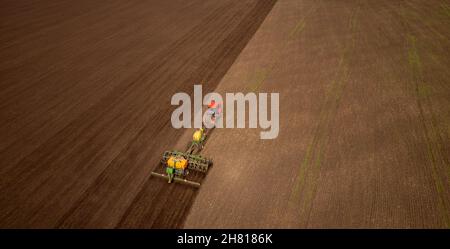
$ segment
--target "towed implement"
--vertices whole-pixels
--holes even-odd
[[[212,129],[200,128],[194,132],[191,143],[190,141],[185,152],[179,151],[164,151],[161,161],[161,164],[165,170],[165,174],[154,172],[151,173],[152,175],[166,179],[168,183],[177,182],[199,187],[200,183],[188,180],[187,177],[190,171],[196,171],[205,174],[212,164],[212,160],[201,156],[200,153],[204,146],[208,135]]]

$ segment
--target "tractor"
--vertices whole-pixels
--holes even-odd
[[[187,148],[184,152],[178,151],[164,151],[161,161],[161,165],[165,168],[165,174],[154,172],[151,173],[151,175],[166,179],[169,183],[176,182],[183,183],[199,187],[200,183],[188,180],[187,177],[189,170],[195,171],[206,174],[209,168],[212,164],[212,160],[199,155],[203,148],[210,133],[214,130],[216,118],[220,116],[222,111],[221,108],[221,104],[216,103],[213,99],[208,106],[207,114],[210,116],[212,123],[212,127],[207,129],[204,125],[193,133],[192,140],[188,143]]]

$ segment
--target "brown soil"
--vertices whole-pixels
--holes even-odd
[[[174,227],[180,225],[193,199],[193,192],[177,186],[168,187],[164,181],[155,180],[147,183],[151,170],[157,166],[162,152],[172,146],[183,131],[170,127],[171,95],[181,91],[191,92],[194,84],[202,83],[205,91],[213,90],[273,6],[274,1],[111,1],[104,3],[89,1],[41,1],[37,3],[26,1],[9,1],[1,6],[2,25],[0,73],[1,77],[0,108],[1,124],[0,160],[2,164],[0,171],[0,221],[1,227],[114,227],[120,224],[140,224],[144,226]],[[148,221],[128,210],[139,202],[139,193],[149,187],[154,191],[154,200],[144,207],[159,211]],[[178,197],[184,199],[181,205]],[[176,217],[169,220],[166,216]]]
[[[332,228],[438,228],[450,226],[450,129],[450,89],[449,85],[450,49],[450,26],[449,5],[443,1],[288,1],[279,0],[253,38],[224,77],[216,91],[221,93],[243,91],[280,92],[280,133],[277,139],[265,141],[259,139],[260,129],[222,129],[214,132],[203,152],[215,160],[215,165],[205,180],[185,224],[189,228],[269,228],[273,227]]]
[[[282,0],[276,1],[111,1],[107,3],[92,1],[11,1],[4,2],[0,10],[0,77],[0,228],[45,227],[109,228],[113,227],[262,228],[279,227],[298,228],[435,228],[450,227],[450,57],[450,5],[445,1],[312,1]],[[280,134],[275,140],[259,140],[260,129],[215,129],[202,153],[213,159],[214,165],[203,179],[201,189],[166,182],[150,176],[164,150],[184,148],[190,139],[193,129],[172,129],[170,97],[177,92],[192,93],[193,84],[203,84],[203,92],[280,92]]]

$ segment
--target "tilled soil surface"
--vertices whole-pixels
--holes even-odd
[[[259,140],[260,129],[219,129],[214,132],[203,152],[214,159],[214,167],[208,174],[185,223],[187,228],[275,228],[441,228],[450,226],[450,70],[450,9],[447,1],[301,1],[279,0],[261,26],[216,89],[218,93],[233,92],[278,92],[280,96],[280,132],[276,140]]]
[[[170,126],[171,96],[177,92],[192,92],[194,84],[202,84],[205,91],[213,90],[274,5],[274,1],[176,1],[6,1],[1,5],[0,92],[0,163],[0,226],[17,228],[34,227],[111,227],[131,225],[150,227],[176,227],[182,224],[196,193],[192,190],[173,185],[169,187],[164,181],[149,179],[150,173],[157,166],[163,151],[171,147],[183,132]],[[135,205],[153,211],[147,220],[134,211]],[[139,199],[142,194],[151,194],[153,199],[144,203]]]
[[[0,228],[93,227],[200,228],[450,228],[450,5],[447,1],[389,1],[330,1],[326,0],[230,1],[155,1],[20,1],[7,0],[0,6],[0,135]],[[260,129],[215,129],[201,154],[213,159],[214,163],[206,176],[190,175],[203,185],[198,189],[150,177],[150,172],[158,166],[163,150],[184,149],[191,138],[193,129],[172,129],[170,99],[175,92],[186,92],[192,95],[194,84],[202,84],[204,92],[280,93],[280,132],[275,140],[260,140]]]

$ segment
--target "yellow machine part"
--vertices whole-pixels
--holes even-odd
[[[200,130],[195,131],[193,135],[193,140],[196,142],[200,142],[203,134],[203,130],[199,129]]]
[[[167,161],[167,165],[172,168],[179,169],[185,169],[188,165],[188,163],[186,159],[182,157],[171,156]]]

